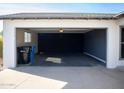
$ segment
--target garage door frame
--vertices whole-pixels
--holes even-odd
[[[107,49],[108,41],[107,43],[108,39],[107,41],[108,37],[108,28],[87,28],[81,27],[83,28],[79,27],[81,28],[74,27],[76,28],[69,28],[65,27],[67,28],[61,28],[64,29],[105,29],[106,33],[106,61],[104,61],[105,63],[107,66],[107,51],[108,47]],[[30,27],[30,28],[28,27],[22,28],[24,27],[19,28],[21,27],[18,28],[18,27],[14,29],[17,31],[17,29],[32,29],[32,28],[35,29],[62,29],[59,27],[51,27],[53,28],[49,27],[38,27],[40,28],[34,27]],[[101,61],[102,60],[97,57],[89,55],[90,56],[100,61],[103,62],[103,61]],[[52,33],[50,31],[46,33]],[[57,32],[55,33],[59,33],[61,32]],[[16,63],[17,66],[17,61]],[[31,32],[33,32],[32,30]],[[17,60],[17,56],[16,59]],[[75,32],[76,32],[76,31],[75,30]],[[41,33],[42,33],[42,32],[41,31]],[[44,32],[43,31],[43,33],[44,33]],[[63,31],[63,33],[64,33],[64,32]],[[66,33],[65,32],[65,34],[66,34]],[[17,39],[16,38],[16,40],[17,40]],[[17,54],[16,53],[16,55],[17,55]]]

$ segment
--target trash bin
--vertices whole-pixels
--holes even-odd
[[[35,52],[36,46],[34,44],[31,48],[30,55],[30,61],[33,65],[35,61],[34,57],[35,59]]]
[[[28,64],[30,62],[30,58],[31,46],[20,46],[22,47],[17,47],[17,63],[20,64]]]

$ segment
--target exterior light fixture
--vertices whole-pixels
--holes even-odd
[[[62,29],[59,29],[60,34],[61,33],[65,31],[61,28]]]

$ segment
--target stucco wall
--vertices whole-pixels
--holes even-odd
[[[3,49],[4,47],[3,54],[3,58],[4,66],[11,68],[12,67],[16,67],[16,33],[15,28],[30,28],[28,27],[35,28],[53,28],[57,27],[62,28],[107,28],[107,68],[114,68],[118,66],[119,60],[119,26],[117,21],[115,20],[90,20],[72,19],[39,19],[37,20],[4,20],[3,26],[4,30],[3,34],[4,36],[4,44]]]
[[[118,21],[118,25],[123,26],[124,26],[124,18],[120,18]]]

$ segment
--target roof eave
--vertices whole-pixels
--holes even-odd
[[[102,18],[92,18],[82,17],[84,18],[80,17],[76,18],[76,17],[62,18],[64,17],[56,18],[52,18],[48,17],[50,18],[47,17],[45,18],[0,18],[0,20],[19,20],[17,19],[22,20],[35,19],[94,19],[105,20],[103,19],[108,20],[117,19],[117,17],[104,18],[100,17]]]

